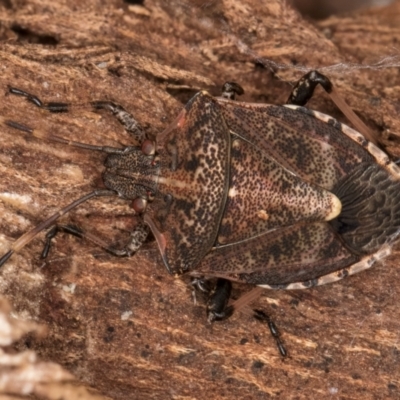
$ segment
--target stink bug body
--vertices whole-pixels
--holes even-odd
[[[135,145],[121,149],[88,145],[69,141],[3,118],[4,124],[39,137],[107,153],[103,178],[106,189],[96,190],[70,204],[16,241],[0,261],[0,265],[41,231],[53,225],[48,234],[43,256],[47,255],[52,237],[60,230],[92,240],[115,255],[124,256],[133,254],[145,240],[150,229],[156,240],[167,271],[174,274],[188,274],[195,278],[220,278],[209,307],[210,319],[221,319],[233,312],[228,303],[230,288],[226,281],[246,282],[266,288],[281,289],[300,289],[335,281],[370,267],[375,261],[387,256],[400,228],[400,170],[387,155],[361,134],[330,117],[299,106],[308,100],[316,84],[321,83],[334,99],[336,95],[328,80],[314,71],[301,80],[288,100],[296,105],[279,106],[236,102],[231,98],[242,89],[234,84],[225,85],[224,98],[216,98],[202,91],[191,99],[173,124],[151,141],[131,115],[114,103],[97,101],[90,104],[94,109],[109,109],[134,137]],[[115,249],[96,236],[69,225],[54,225],[59,217],[91,197],[117,195],[132,202],[132,208],[144,221],[132,235],[129,245],[121,250]],[[68,111],[68,105],[63,103],[42,103],[37,97],[18,89],[10,88],[11,93],[25,97],[35,105],[53,112]],[[272,333],[278,337],[275,326],[266,318]],[[360,120],[355,119],[360,129],[365,129]],[[285,353],[282,344],[278,341],[281,354]]]

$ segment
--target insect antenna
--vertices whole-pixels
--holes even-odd
[[[79,142],[67,139],[64,138],[39,129],[32,128],[26,125],[5,118],[0,116],[0,122],[4,125],[8,126],[23,132],[31,134],[32,136],[40,139],[53,141],[67,145],[84,149],[88,150],[99,151],[104,152],[108,154],[120,154],[125,152],[127,148],[116,148],[108,146],[98,146]]]

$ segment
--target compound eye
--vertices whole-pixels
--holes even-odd
[[[147,200],[141,197],[138,197],[132,201],[132,207],[135,212],[139,214],[143,213],[145,211],[147,204]]]
[[[155,144],[153,141],[149,140],[145,140],[142,144],[141,150],[144,155],[150,156],[155,154]]]

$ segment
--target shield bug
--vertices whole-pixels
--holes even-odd
[[[95,146],[70,141],[3,118],[2,123],[37,137],[106,153],[103,181],[106,189],[98,189],[73,202],[15,241],[11,248],[0,260],[0,265],[43,230],[52,227],[47,234],[43,257],[47,256],[52,238],[61,230],[91,240],[117,256],[130,256],[142,245],[150,230],[156,239],[166,269],[172,274],[187,274],[195,278],[199,289],[206,290],[204,280],[217,277],[216,286],[211,292],[208,307],[209,320],[224,319],[247,301],[239,300],[229,305],[231,281],[244,282],[271,289],[301,289],[332,282],[368,268],[376,261],[388,255],[400,229],[400,169],[373,142],[373,136],[338,95],[327,78],[313,70],[298,82],[285,106],[243,103],[233,100],[242,90],[236,83],[225,84],[222,98],[216,98],[205,92],[199,92],[186,105],[174,123],[152,140],[129,113],[117,104],[101,101],[90,102],[90,108],[110,110],[133,136],[135,145],[122,148]],[[55,224],[58,218],[83,202],[95,196],[119,196],[132,202],[134,212],[142,217],[142,224],[132,233],[130,243],[120,251],[92,234],[83,232],[75,226]],[[326,115],[303,108],[317,84],[321,84],[362,134]],[[12,94],[23,96],[37,106],[53,112],[68,111],[68,103],[44,103],[37,97],[19,89],[9,88]],[[282,355],[286,354],[275,326],[266,314],[256,311],[256,318],[266,322],[277,341]]]

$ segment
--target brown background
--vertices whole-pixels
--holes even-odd
[[[400,315],[397,307],[400,295],[398,252],[369,271],[335,284],[300,292],[265,292],[256,305],[270,312],[281,331],[291,357],[282,360],[267,329],[249,317],[239,314],[225,322],[207,325],[203,303],[194,305],[186,281],[169,276],[163,267],[154,242],[149,242],[132,259],[117,259],[94,246],[69,236],[59,235],[46,263],[38,260],[43,240],[37,239],[10,260],[1,271],[0,290],[10,298],[19,316],[34,318],[50,327],[46,339],[27,338],[17,344],[19,349],[33,348],[45,359],[58,361],[82,381],[114,399],[362,399],[400,398],[399,347]],[[1,3],[1,93],[7,93],[7,84],[23,88],[46,100],[82,102],[106,98],[123,104],[149,132],[156,134],[170,123],[197,88],[209,88],[215,95],[226,80],[238,81],[246,90],[246,101],[284,103],[291,89],[291,84],[309,69],[318,68],[330,77],[359,116],[374,130],[390,153],[399,157],[400,79],[399,66],[400,1],[387,8],[339,16],[314,24],[303,19],[297,12],[280,1],[232,0],[210,2],[145,0],[144,5],[129,6],[119,1],[56,1],[9,1]],[[11,242],[62,206],[88,192],[99,183],[103,156],[33,139],[3,126],[0,130],[0,253],[7,251]],[[73,114],[50,115],[14,96],[2,95],[1,115],[73,139],[95,144],[129,144],[129,138],[109,115],[76,110]],[[85,204],[63,219],[122,243],[135,222],[130,207],[122,201],[100,199]],[[321,90],[309,106],[345,120]],[[247,288],[238,286],[236,292]]]

